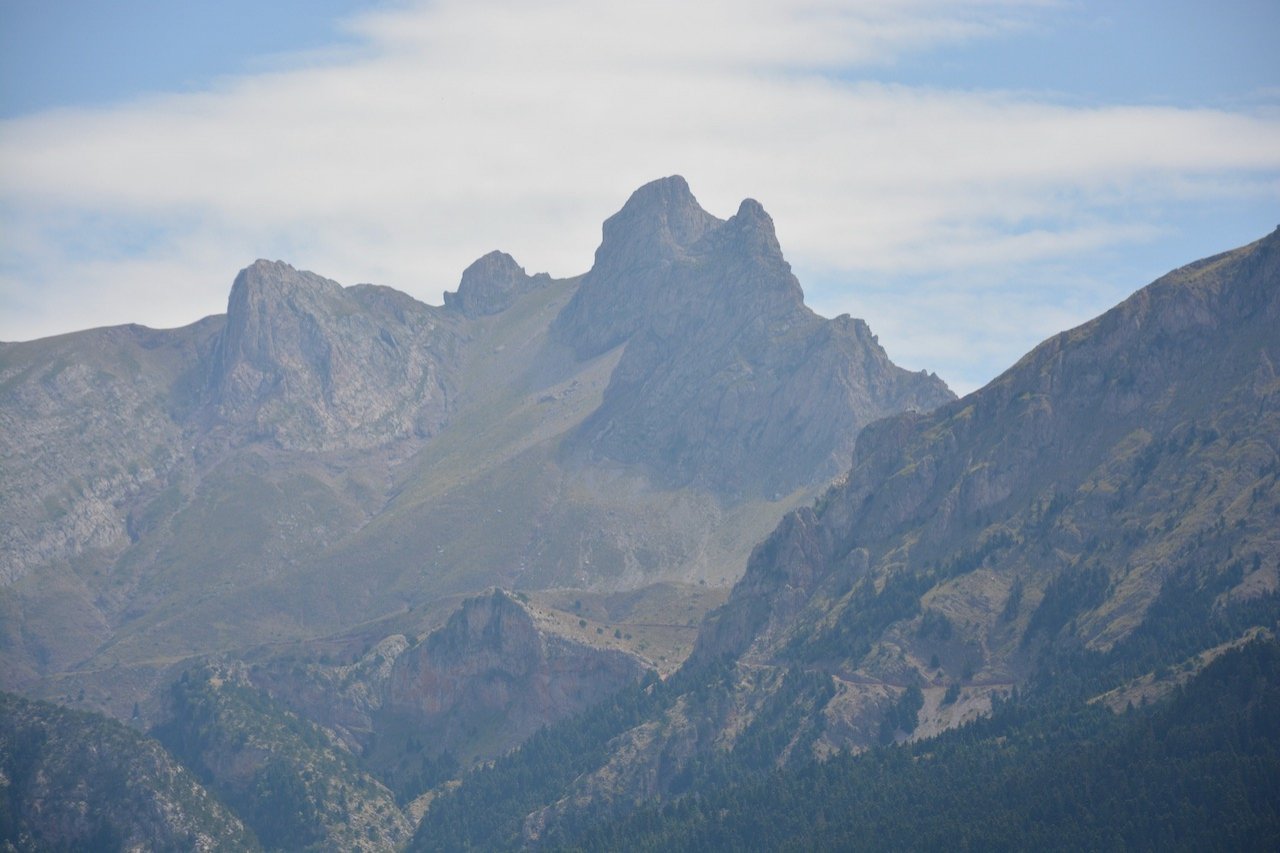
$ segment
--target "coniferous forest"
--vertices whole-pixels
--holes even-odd
[[[1062,689],[1032,692],[998,704],[992,716],[915,745],[887,747],[769,772],[736,752],[684,796],[665,805],[646,807],[621,820],[599,821],[580,815],[544,840],[551,850],[1057,849],[1272,850],[1280,843],[1280,643],[1264,639],[1224,653],[1168,700],[1116,714],[1099,703],[1061,703]],[[549,732],[461,789],[469,794],[434,808],[416,837],[419,848],[444,850],[518,846],[519,820],[544,787],[562,783],[565,775],[534,778],[533,767],[572,767],[574,731],[590,742],[630,716],[619,702],[592,715],[587,727],[565,726]],[[635,711],[659,701],[660,687],[636,701]]]

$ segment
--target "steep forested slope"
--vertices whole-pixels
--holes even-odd
[[[100,715],[73,711],[41,702],[31,702],[10,694],[0,694],[0,845],[11,850],[103,850],[120,849],[187,850],[258,849],[256,840],[242,822],[157,744],[116,721]]]
[[[1045,342],[988,387],[928,414],[889,418],[862,431],[849,475],[812,506],[793,512],[755,552],[726,605],[708,616],[696,651],[638,725],[613,716],[603,758],[473,837],[465,807],[440,803],[465,836],[505,842],[567,840],[587,822],[629,812],[639,801],[681,801],[776,769],[799,768],[843,750],[917,740],[985,715],[1020,692],[1019,714],[1076,714],[1092,698],[1111,707],[1167,694],[1227,646],[1280,620],[1280,233],[1165,276],[1105,315]],[[537,774],[537,764],[517,755],[491,772]],[[416,843],[431,846],[436,816],[428,814]]]
[[[1166,703],[1117,715],[1097,705],[1057,707],[1027,701],[998,703],[992,717],[909,748],[881,748],[861,756],[843,756],[790,773],[780,772],[746,785],[730,785],[613,823],[585,828],[560,840],[566,846],[582,850],[1057,849],[1271,850],[1280,840],[1280,645],[1268,639],[1222,655]]]

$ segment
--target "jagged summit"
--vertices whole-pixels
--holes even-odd
[[[652,260],[659,261],[680,248],[690,246],[721,221],[701,208],[683,177],[672,176],[651,182],[635,191],[621,209],[604,222],[602,243],[596,254],[596,267],[607,266],[614,257],[631,255],[645,248],[653,255]]]
[[[469,317],[497,314],[505,310],[520,296],[551,281],[550,276],[543,272],[531,277],[509,254],[495,250],[479,258],[464,270],[457,291],[444,293],[444,305]]]
[[[750,310],[752,305],[774,302],[779,294],[785,294],[783,313],[803,309],[803,294],[782,257],[771,219],[757,200],[744,199],[736,215],[725,222],[701,209],[682,176],[673,176],[649,183],[634,192],[620,211],[604,222],[602,242],[595,254],[595,262],[574,298],[559,316],[553,331],[585,360],[621,344],[655,319],[693,308],[699,323],[729,311]]]
[[[745,199],[734,216],[722,221],[701,209],[681,177],[669,177],[641,187],[606,224],[595,264],[553,325],[552,333],[585,360],[625,343],[626,347],[601,406],[565,444],[571,452],[648,467],[669,484],[698,484],[731,498],[758,491],[779,496],[818,477],[834,476],[846,463],[858,427],[907,406],[927,410],[953,397],[940,380],[908,373],[893,365],[871,335],[861,335],[854,324],[820,318],[804,305],[803,292],[782,253],[771,219],[757,200]]]
[[[574,349],[581,360],[610,350],[631,337],[668,297],[672,267],[707,233],[723,223],[700,207],[682,177],[675,176],[648,183],[635,191],[621,209],[603,223],[601,244],[596,250],[594,263],[572,300],[557,319],[552,332]]]

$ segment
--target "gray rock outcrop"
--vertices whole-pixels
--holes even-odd
[[[444,304],[446,308],[455,310],[468,317],[476,317],[500,313],[508,308],[522,295],[551,282],[551,278],[544,272],[530,277],[509,254],[498,251],[493,251],[481,257],[464,270],[458,289],[444,294]]]
[[[387,686],[383,710],[412,721],[427,736],[454,745],[484,741],[488,754],[497,754],[519,743],[541,727],[586,709],[640,678],[646,670],[637,659],[618,650],[595,648],[571,639],[539,630],[530,612],[507,593],[497,589],[492,594],[467,600],[442,628],[396,658]]]
[[[210,368],[211,407],[215,420],[247,431],[250,438],[268,438],[289,449],[331,449],[374,446],[401,438],[430,435],[445,421],[456,385],[453,361],[457,339],[436,310],[388,289],[365,286],[347,287],[280,262],[259,261],[239,273],[231,290],[226,324],[214,345]]]

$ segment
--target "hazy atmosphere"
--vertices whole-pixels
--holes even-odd
[[[784,0],[633,3],[363,0],[195,3],[0,0],[0,850],[336,851],[1213,850],[1280,851],[1280,65],[1280,4],[1077,0]]]
[[[1280,61],[1274,48],[1280,10],[1273,2],[870,2],[649,3],[375,2],[171,4],[137,1],[111,5],[5,0],[0,14],[0,339],[12,342],[124,321],[171,328],[223,310],[234,273],[257,258],[280,259],[344,283],[385,283],[435,305],[473,259],[498,247],[530,271],[569,276],[590,268],[602,220],[645,180],[682,173],[707,211],[727,218],[744,196],[756,197],[775,220],[783,248],[816,311],[865,317],[898,364],[935,371],[962,394],[982,384],[1047,335],[1089,318],[1168,269],[1267,234],[1280,216]]]

